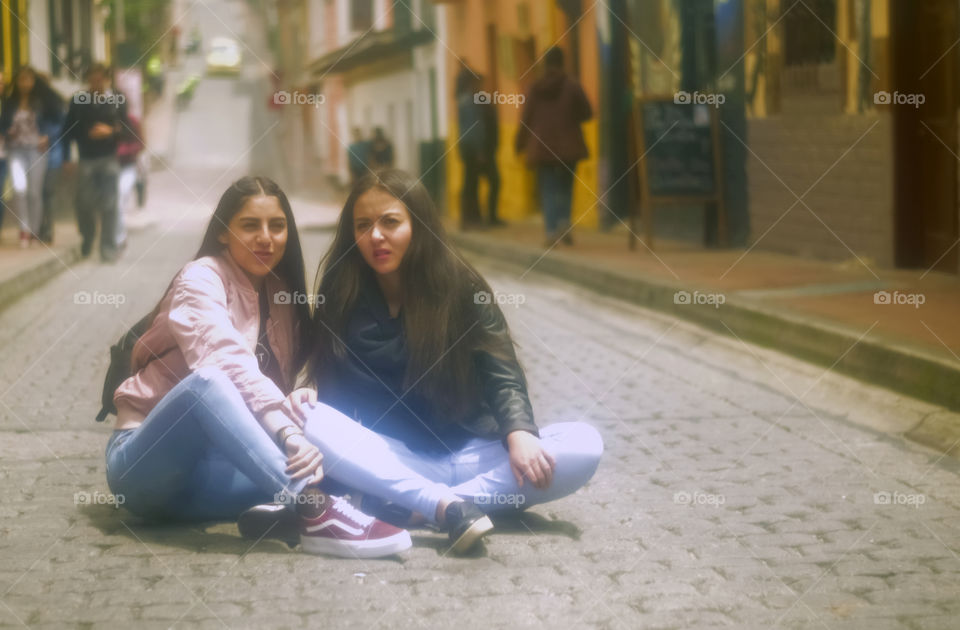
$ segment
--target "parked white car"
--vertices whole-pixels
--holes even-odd
[[[237,74],[241,71],[242,53],[239,43],[231,38],[223,37],[212,38],[206,58],[206,69],[208,74]]]

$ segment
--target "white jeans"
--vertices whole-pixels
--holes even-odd
[[[10,149],[8,161],[10,170],[11,186],[13,190],[13,208],[19,219],[21,230],[39,237],[43,214],[43,201],[42,197],[43,181],[46,170],[47,154],[34,147],[19,147]]]
[[[508,452],[499,440],[473,438],[462,449],[446,454],[412,452],[401,441],[373,432],[327,405],[316,403],[305,426],[306,437],[322,451],[324,474],[362,492],[377,496],[422,514],[434,521],[439,500],[459,497],[472,502],[486,512],[512,508],[522,508],[560,498],[574,492],[590,480],[597,468],[603,449],[602,437],[592,426],[582,422],[557,423],[540,429],[541,444],[556,460],[554,479],[548,488],[539,491],[526,480],[522,488],[518,486],[510,467]]]
[[[137,164],[121,165],[118,181],[118,202],[116,228],[116,243],[121,246],[127,239],[126,218],[128,213],[133,206],[135,201],[134,191],[137,177]]]

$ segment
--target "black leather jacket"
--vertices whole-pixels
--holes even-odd
[[[406,393],[403,384],[408,357],[401,317],[391,319],[387,305],[378,286],[363,287],[351,317],[345,339],[348,349],[347,358],[326,377],[317,379],[319,399],[380,433],[399,439],[412,449],[444,452],[459,448],[472,437],[503,439],[512,431],[523,430],[539,436],[533,416],[524,373],[516,357],[503,313],[495,303],[474,303],[479,323],[501,339],[506,359],[496,358],[485,352],[475,351],[476,369],[481,388],[479,408],[459,422],[453,423],[436,417],[431,405],[413,392]]]

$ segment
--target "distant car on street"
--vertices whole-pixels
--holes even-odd
[[[208,74],[237,74],[241,71],[242,54],[240,46],[235,40],[225,37],[216,37],[212,39],[206,58],[206,69]]]

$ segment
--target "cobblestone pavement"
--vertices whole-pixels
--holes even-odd
[[[115,266],[81,263],[0,314],[0,518],[0,625],[40,627],[407,627],[794,628],[957,628],[960,611],[960,479],[955,461],[864,426],[945,411],[869,387],[803,363],[542,278],[484,265],[511,323],[528,373],[539,423],[585,418],[599,428],[606,443],[606,454],[592,483],[571,497],[529,510],[522,520],[504,521],[478,558],[444,556],[442,536],[414,531],[415,548],[398,558],[369,561],[316,558],[267,540],[255,545],[238,537],[234,523],[195,527],[149,525],[107,503],[103,450],[111,428],[93,423],[110,342],[152,306],[173,273],[195,250],[201,224],[190,216],[135,235],[123,261]],[[311,232],[305,237],[311,270],[330,236]]]

